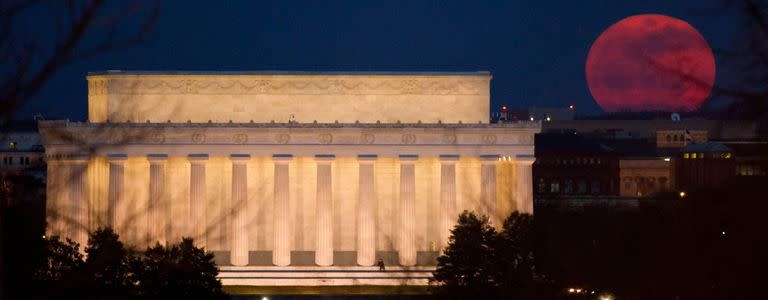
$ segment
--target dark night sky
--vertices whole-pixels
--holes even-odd
[[[38,111],[48,118],[67,118],[84,121],[87,113],[87,90],[85,76],[87,72],[112,69],[129,70],[175,70],[218,71],[225,70],[390,71],[466,71],[487,70],[492,73],[492,101],[494,105],[506,104],[515,107],[542,106],[564,106],[574,102],[580,113],[594,114],[600,111],[591,96],[585,82],[584,63],[592,43],[610,24],[634,14],[659,13],[683,19],[697,28],[713,48],[729,46],[738,20],[731,15],[718,12],[696,0],[593,1],[276,1],[163,1],[157,24],[145,41],[138,46],[104,54],[62,69],[20,114],[18,118],[29,118]]]

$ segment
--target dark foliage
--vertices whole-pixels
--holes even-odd
[[[473,213],[465,211],[459,216],[457,225],[453,230],[448,246],[438,260],[438,265],[432,281],[435,293],[440,299],[541,299],[549,297],[548,286],[537,276],[535,271],[533,229],[533,217],[527,214],[514,213],[505,220],[502,232],[497,232],[489,223],[487,217],[478,217]]]
[[[749,179],[738,179],[726,184],[724,188],[712,188],[689,192],[682,198],[676,193],[663,194],[647,200],[638,210],[619,210],[608,208],[593,208],[580,212],[569,212],[537,210],[536,222],[537,248],[536,256],[537,268],[550,275],[565,286],[612,292],[618,298],[641,299],[760,299],[763,294],[760,282],[768,265],[768,238],[759,231],[768,227],[768,220],[763,215],[767,207],[766,177],[756,177]]]
[[[116,298],[127,298],[136,294],[135,285],[131,268],[134,263],[135,257],[129,254],[123,243],[119,240],[119,236],[110,228],[100,228],[91,234],[88,241],[88,246],[85,250],[87,257],[83,268],[78,279],[81,281],[81,286],[87,288],[86,295],[98,295],[103,297]]]
[[[215,299],[223,297],[221,282],[217,279],[218,269],[213,261],[214,256],[210,253],[206,253],[203,249],[195,247],[192,239],[184,239],[179,243],[166,248],[159,244],[151,248],[148,248],[137,265],[136,277],[141,295],[148,298],[176,298]]]

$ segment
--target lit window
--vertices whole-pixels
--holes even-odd
[[[704,158],[704,153],[699,153],[699,158],[702,159]]]
[[[731,157],[731,153],[725,153],[724,156],[725,159],[730,159]]]
[[[559,193],[560,191],[559,181],[555,180],[553,180],[550,185],[550,192],[553,193]]]
[[[690,158],[690,154],[688,153],[684,153],[683,156],[685,159],[689,159]]]
[[[696,159],[697,157],[697,153],[692,153],[691,156],[692,159]]]
[[[11,141],[9,144],[9,149],[11,150],[15,150],[17,146],[17,143],[15,141]]]
[[[542,178],[540,178],[538,184],[538,192],[540,193],[544,193],[546,189],[546,187],[545,180]]]

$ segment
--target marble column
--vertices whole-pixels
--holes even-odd
[[[290,187],[289,180],[289,162],[292,160],[293,156],[289,154],[273,154],[274,168],[274,176],[273,221],[274,219],[273,234],[273,264],[277,266],[288,266],[291,262],[291,241],[293,237],[291,232],[290,213],[290,196],[289,191]]]
[[[357,264],[363,266],[370,266],[374,265],[376,259],[375,255],[376,251],[376,200],[374,190],[374,165],[378,155],[358,155],[359,171],[359,175],[358,179],[359,185],[359,195],[357,213]]]
[[[239,266],[246,266],[249,262],[249,250],[248,252],[249,236],[247,218],[249,207],[247,192],[247,163],[251,157],[247,154],[231,154],[230,158],[232,162],[232,190],[231,194],[232,216],[230,235],[231,244],[230,253],[230,260],[232,265]]]
[[[456,210],[457,205],[456,200],[456,162],[460,157],[457,155],[440,155],[441,170],[440,185],[440,214],[439,229],[440,247],[444,248],[448,245],[449,237],[458,217]]]
[[[496,198],[496,165],[499,160],[499,155],[480,155],[481,165],[481,202],[483,214],[487,216],[492,225],[497,226],[501,225],[497,211]]]
[[[329,266],[333,265],[333,257],[334,253],[333,240],[333,209],[332,186],[332,163],[336,155],[316,155],[315,159],[317,167],[316,208],[316,238],[315,263],[320,266]]]
[[[83,251],[87,244],[88,238],[89,223],[88,212],[87,189],[87,179],[88,155],[75,155],[68,161],[69,167],[69,181],[70,179],[69,195],[71,206],[71,212],[68,233],[74,241],[80,244],[80,250]]]
[[[517,210],[522,213],[526,213],[533,214],[534,209],[533,194],[533,186],[532,165],[536,158],[532,155],[518,155],[515,160],[516,166],[516,183],[517,187],[516,191],[517,205]]]
[[[119,234],[126,220],[126,205],[124,202],[125,195],[124,186],[124,165],[127,158],[127,154],[109,154],[107,157],[109,164],[109,175],[108,198],[108,225],[113,228],[114,231]]]
[[[162,246],[166,244],[166,220],[169,216],[167,210],[167,201],[165,197],[166,193],[165,188],[165,167],[168,156],[165,154],[148,154],[147,156],[150,166],[149,191],[149,202],[148,207],[149,211],[147,220],[148,236],[149,241],[148,245],[152,246],[159,242]]]
[[[400,221],[398,245],[399,246],[398,253],[400,265],[405,266],[414,266],[417,261],[417,255],[415,241],[415,232],[416,226],[415,217],[415,163],[418,158],[418,155],[400,155]]]
[[[207,198],[206,179],[206,163],[209,157],[208,154],[188,154],[188,160],[191,166],[190,173],[189,207],[187,223],[187,235],[194,238],[196,246],[201,247],[206,247],[206,227],[207,223],[206,214],[206,202]]]

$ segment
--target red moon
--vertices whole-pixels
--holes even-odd
[[[644,14],[629,17],[617,22],[604,31],[592,45],[586,61],[586,77],[589,89],[597,103],[605,112],[634,111],[694,111],[709,97],[715,77],[715,63],[711,48],[699,32],[685,21],[658,14]]]

